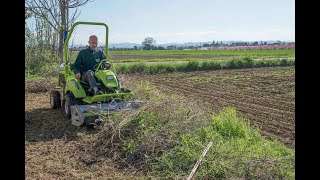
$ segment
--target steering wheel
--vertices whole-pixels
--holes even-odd
[[[108,62],[104,62],[102,63],[102,67],[105,71],[106,70],[110,69],[111,65],[112,64]]]
[[[104,61],[100,63],[94,65],[93,70],[96,71],[97,69],[102,70],[106,70],[110,69],[111,65],[109,62]],[[98,65],[102,64],[101,65],[101,66]]]

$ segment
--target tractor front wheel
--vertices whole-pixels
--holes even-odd
[[[64,99],[63,97],[61,108],[62,106],[61,110],[62,109],[63,116],[69,119],[71,119],[71,109],[70,107],[76,104],[76,102],[74,97],[71,93],[67,93],[64,95]]]
[[[50,92],[50,104],[52,109],[56,109],[61,107],[61,104],[60,95],[59,91],[54,91],[56,90]]]

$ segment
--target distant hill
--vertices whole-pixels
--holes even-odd
[[[174,45],[178,47],[183,46],[197,46],[207,43],[213,43],[208,41],[209,42],[196,42],[180,43],[172,43],[156,44],[156,46],[157,46],[168,47],[166,46]],[[111,43],[110,45],[109,43],[109,48],[114,48],[112,47],[119,48],[133,48],[135,46],[139,47],[141,46],[141,42],[140,44],[138,43]]]
[[[196,42],[178,43],[172,43],[156,44],[156,46],[161,46],[166,48],[168,46],[174,45],[177,47],[181,47],[181,46],[185,47],[192,46],[199,46],[205,44],[210,44],[213,42],[211,41],[208,41],[204,42]],[[111,43],[109,44],[109,48],[132,48],[135,46],[140,47],[141,45],[141,43],[129,43],[126,42],[122,43]],[[247,41],[235,40],[231,40],[229,41],[222,41],[223,44],[230,44],[233,42],[255,42],[253,41]],[[273,40],[269,40],[271,41],[267,41],[266,40],[267,44],[271,44],[276,42],[278,41]],[[79,45],[73,45],[73,47],[79,47]],[[219,44],[221,41],[218,40]],[[281,41],[284,42],[288,42],[286,41]],[[259,42],[260,44],[260,41],[256,41]],[[264,40],[263,42],[265,42]]]
[[[182,47],[193,46],[199,46],[205,44],[210,44],[213,42],[211,41],[207,41],[205,42],[196,42],[178,43],[170,43],[156,44],[156,46],[160,46],[165,47],[169,46],[174,45],[178,47],[184,46]],[[110,45],[109,43],[109,48],[114,48],[112,47],[119,48],[133,48],[135,46],[140,47],[141,45],[141,43],[111,43]],[[223,45],[224,44],[231,44],[233,42],[255,42],[253,41],[247,41],[235,40],[232,40],[228,41],[222,41]],[[268,43],[266,44],[271,44],[277,42],[276,40],[268,40],[270,41],[266,41]],[[221,41],[217,41],[220,43]],[[283,41],[281,42],[285,42],[287,41]],[[256,41],[259,42],[260,44],[260,41]]]
[[[137,47],[141,46],[141,44],[135,43],[129,43],[123,42],[125,43],[110,43],[109,46],[108,44],[109,48],[114,48],[112,47],[119,48],[133,48],[134,46],[138,46]]]

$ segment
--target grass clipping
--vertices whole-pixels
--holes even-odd
[[[144,106],[137,110],[127,111],[122,112],[109,117],[105,118],[106,122],[100,137],[94,148],[97,151],[102,155],[110,157],[119,162],[123,162],[122,167],[132,166],[139,170],[151,171],[151,164],[150,160],[161,155],[170,149],[174,147],[180,134],[189,133],[206,124],[207,114],[204,107],[199,106],[200,102],[190,102],[178,96],[172,95],[168,96],[160,93],[155,87],[147,83],[141,81],[132,88],[136,97],[145,102]]]
[[[162,94],[153,86],[147,83],[141,81],[132,88],[139,99],[143,100],[147,103],[138,110],[127,111],[116,114],[111,117],[106,118],[106,123],[96,143],[94,144],[93,149],[98,156],[106,156],[119,163],[119,168],[133,168],[150,176],[169,178],[186,178],[208,142],[212,141],[213,145],[202,162],[195,177],[201,179],[205,177],[216,178],[263,178],[272,179],[276,178],[294,179],[294,150],[287,148],[278,142],[267,140],[261,136],[258,130],[250,128],[248,122],[244,119],[237,117],[236,112],[233,108],[228,108],[222,111],[218,114],[212,115],[209,110],[201,106],[201,102],[191,101],[173,94],[169,95]]]

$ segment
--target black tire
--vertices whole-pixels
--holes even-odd
[[[54,90],[50,92],[50,104],[52,109],[56,109],[61,107],[61,102],[60,95],[59,91]]]
[[[72,106],[76,104],[76,101],[74,97],[71,93],[66,93],[68,94],[65,94],[63,99],[62,102],[61,109],[64,117],[68,118],[66,119],[71,119],[71,111],[70,106]]]
[[[129,89],[125,89],[124,92],[126,93],[130,93],[132,91]]]
[[[86,126],[87,130],[93,130],[95,126],[94,124],[90,124]]]

